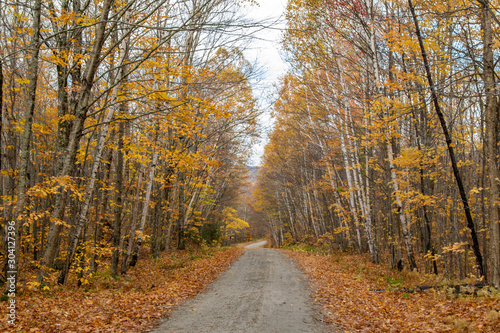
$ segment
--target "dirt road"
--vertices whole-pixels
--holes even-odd
[[[261,241],[250,244],[244,247],[247,249],[252,249],[261,247],[267,244],[267,241],[263,240],[265,241]]]
[[[215,333],[265,333],[332,332],[320,320],[319,309],[312,305],[304,275],[294,266],[290,260],[278,251],[271,249],[256,248],[247,250],[216,282],[211,285],[206,292],[190,300],[173,312],[171,316],[153,332],[162,333],[179,333],[183,332],[196,333],[210,332]]]

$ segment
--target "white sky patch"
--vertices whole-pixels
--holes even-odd
[[[255,165],[259,165],[261,157],[264,151],[264,147],[267,142],[267,134],[272,128],[272,120],[269,113],[272,101],[271,96],[274,92],[274,85],[278,84],[278,79],[286,73],[287,66],[280,56],[280,42],[285,25],[284,13],[286,6],[286,0],[256,0],[260,6],[252,5],[254,6],[245,5],[243,9],[247,11],[246,15],[249,19],[257,21],[266,21],[266,25],[271,25],[267,28],[264,28],[255,34],[255,39],[250,43],[249,47],[245,52],[245,57],[252,63],[256,63],[259,68],[262,68],[263,72],[260,78],[253,83],[255,96],[259,99],[259,103],[264,112],[261,122],[264,127],[264,134],[260,142],[253,147],[253,155],[249,164]]]

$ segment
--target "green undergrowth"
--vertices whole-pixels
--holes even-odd
[[[301,252],[307,252],[311,253],[320,254],[317,247],[305,244],[293,244],[295,245],[291,245],[282,247],[284,249]]]

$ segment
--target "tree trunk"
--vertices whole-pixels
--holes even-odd
[[[97,260],[100,256],[96,253],[101,246],[102,232],[105,221],[105,217],[107,209],[109,193],[107,189],[103,188],[101,190],[101,194],[99,203],[101,204],[100,213],[96,218],[96,223],[94,237],[94,252],[90,264],[90,269],[93,273],[97,272],[98,265]],[[103,181],[102,179],[103,184],[106,184],[110,177],[111,165],[112,164],[113,152],[111,148],[108,148],[108,152],[104,158],[105,163]],[[96,213],[100,211],[96,208]]]
[[[132,250],[134,246],[135,236],[137,223],[137,219],[140,202],[140,193],[142,188],[143,168],[142,166],[138,173],[138,177],[136,193],[134,204],[132,211],[132,215],[130,223],[131,224],[130,228],[129,237],[127,245],[127,249],[126,253],[123,258],[121,273],[123,275],[125,275],[128,268],[130,262],[130,258],[132,254]]]
[[[401,222],[403,237],[404,242],[410,269],[417,269],[413,248],[412,239],[411,228],[411,224],[406,215],[399,193],[400,190],[395,169],[394,162],[392,143],[388,140],[387,145],[388,154],[390,169],[391,178],[394,190],[394,195],[397,207],[398,214]]]
[[[123,172],[124,156],[123,152],[124,144],[123,140],[124,132],[124,122],[123,120],[119,122],[118,140],[118,144],[116,174],[115,199],[113,234],[113,248],[111,270],[111,274],[114,276],[118,276],[119,272],[120,240],[121,232],[121,224],[123,205]]]
[[[6,283],[6,287],[10,292],[14,292],[17,287],[19,268],[22,223],[23,223],[22,215],[25,209],[29,158],[29,151],[36,100],[36,93],[38,78],[38,65],[39,61],[38,57],[41,43],[40,42],[39,33],[41,25],[40,19],[41,17],[41,0],[36,0],[33,9],[33,33],[31,41],[31,46],[29,70],[28,76],[29,84],[27,93],[28,99],[28,103],[24,118],[25,122],[23,135],[21,140],[20,153],[19,179],[17,189],[17,200],[14,215],[14,225],[11,225],[11,221],[8,222],[8,229],[6,241],[8,241],[9,246],[7,246],[9,255],[13,253],[14,257],[12,261],[12,256],[6,258],[8,265],[7,278],[12,279],[14,288],[12,288],[12,283]]]
[[[185,234],[184,217],[186,208],[185,207],[185,174],[181,171],[178,176],[178,209],[177,226],[176,224],[177,232],[177,250],[185,250]]]
[[[84,122],[87,116],[91,91],[94,82],[94,78],[101,60],[101,51],[108,36],[106,33],[106,26],[110,9],[115,0],[104,0],[100,19],[98,24],[93,47],[81,84],[81,89],[75,99],[74,111],[75,119],[69,137],[69,141],[62,157],[62,167],[58,174],[60,178],[69,176],[75,166],[74,160],[77,152],[80,138],[83,128]],[[60,234],[62,227],[61,219],[64,214],[66,194],[63,186],[60,186],[56,195],[54,209],[52,216],[53,221],[50,225],[46,249],[42,258],[37,278],[37,282],[43,282],[46,274],[47,268],[52,268],[53,266]],[[65,282],[66,278],[66,274],[61,274],[59,281]],[[81,231],[81,224],[79,228]]]
[[[490,268],[489,280],[491,284],[498,288],[500,287],[500,218],[499,210],[500,188],[498,166],[498,113],[499,112],[495,78],[495,65],[492,46],[493,42],[493,34],[491,13],[489,7],[489,1],[485,0],[482,4],[483,53],[483,78],[486,97],[485,116],[484,116],[486,125],[485,140],[486,161],[489,184],[489,221],[490,241],[489,256]]]
[[[151,197],[152,187],[154,180],[154,176],[156,167],[158,160],[159,155],[157,151],[154,152],[149,174],[148,176],[148,180],[144,202],[141,218],[141,222],[139,227],[137,239],[130,264],[130,266],[135,266],[136,262],[137,263],[139,251],[142,244],[144,230],[146,221]],[[156,144],[156,138],[155,141]]]
[[[109,107],[106,115],[99,135],[97,140],[97,144],[94,152],[92,168],[89,183],[87,187],[84,204],[78,218],[78,222],[75,226],[75,230],[71,239],[66,262],[59,278],[58,283],[65,284],[71,263],[78,244],[80,239],[81,232],[88,222],[88,213],[95,186],[96,179],[105,142],[106,137],[108,133],[109,127],[116,111],[116,107]],[[118,64],[122,66],[127,54],[126,45],[122,45],[120,52],[120,59]],[[123,152],[119,151],[117,165],[123,172]],[[118,84],[113,91],[112,101],[116,104],[120,87]],[[117,75],[117,81],[122,79],[124,73],[121,72],[122,75]],[[122,183],[121,178],[117,182],[121,187]],[[123,147],[123,139],[120,140]],[[116,276],[117,274],[117,264],[116,266]],[[122,177],[121,173],[118,177]],[[121,154],[121,162],[120,159],[120,152]],[[122,193],[117,194],[121,196]],[[115,236],[113,233],[113,240]],[[121,197],[120,198],[120,205],[121,203]],[[121,122],[120,126],[123,126]],[[123,41],[125,44],[125,39]]]
[[[3,164],[2,166],[3,158],[3,153],[2,149],[3,145],[3,86],[4,82],[3,69],[3,61],[0,60],[0,170],[3,170]]]

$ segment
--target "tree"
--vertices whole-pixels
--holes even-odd
[[[25,209],[27,180],[28,176],[29,150],[33,124],[36,98],[36,92],[38,80],[38,67],[40,47],[41,46],[39,34],[41,27],[41,1],[37,0],[34,4],[33,9],[33,29],[29,54],[30,56],[27,96],[28,96],[27,107],[25,114],[25,121],[23,135],[20,150],[21,154],[20,158],[19,175],[17,190],[17,200],[14,215],[14,221],[15,223],[13,232],[8,232],[6,238],[10,240],[9,244],[14,243],[14,248],[9,247],[8,252],[10,255],[14,251],[14,260],[10,260],[12,256],[7,256],[8,260],[7,270],[15,273],[6,272],[6,276],[13,277],[15,285],[19,279],[17,278],[19,267],[21,251],[21,233],[23,216]],[[11,231],[10,224],[7,230]],[[10,237],[13,233],[14,237]]]
[[[500,219],[499,208],[500,188],[498,167],[499,163],[498,156],[499,156],[498,147],[499,137],[498,139],[499,118],[498,99],[496,95],[495,63],[493,53],[493,39],[492,16],[489,1],[478,1],[481,5],[481,18],[483,37],[483,77],[485,93],[485,121],[486,127],[485,131],[486,135],[485,141],[486,161],[488,173],[489,185],[489,207],[490,229],[490,280],[493,285],[500,288]]]

